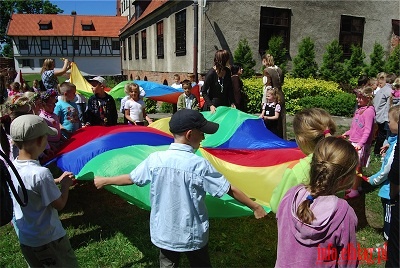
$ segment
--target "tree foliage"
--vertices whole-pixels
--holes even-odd
[[[8,43],[4,45],[1,51],[1,54],[6,57],[12,58],[13,56],[13,50],[12,45],[11,45]]]
[[[351,48],[351,55],[350,59],[345,61],[346,77],[348,81],[352,78],[356,78],[358,79],[363,72],[366,65],[364,62],[365,57],[366,58],[365,54],[360,46],[356,46],[352,45]]]
[[[385,66],[384,58],[385,52],[384,54],[384,49],[382,45],[378,43],[375,43],[373,49],[372,53],[370,55],[370,63],[371,64],[366,67],[366,74],[370,77],[376,77],[378,73],[384,71],[384,64]]]
[[[386,72],[389,73],[395,73],[398,77],[400,74],[400,44],[395,47],[395,48],[391,53],[387,60],[385,67]]]
[[[256,64],[255,60],[253,58],[253,54],[249,45],[247,39],[241,39],[238,44],[237,48],[234,52],[234,62],[236,63],[240,63],[243,67],[244,70],[242,76],[243,78],[247,78],[251,77],[255,74],[254,67]]]
[[[283,38],[280,36],[272,36],[270,40],[268,42],[268,49],[265,51],[267,55],[268,54],[272,55],[274,58],[274,64],[281,68],[281,69],[284,75],[285,74],[287,70],[287,64],[288,60],[287,55],[287,50],[284,45]]]
[[[313,42],[310,37],[305,37],[299,45],[298,53],[293,60],[293,66],[294,64],[293,72],[293,76],[297,78],[303,78],[316,77],[318,69],[318,66],[315,60],[315,47]]]
[[[11,43],[10,38],[6,34],[6,30],[10,19],[13,13],[26,14],[58,14],[64,12],[58,6],[53,4],[48,0],[22,0],[24,1],[18,0],[1,0],[0,11],[0,43]]]
[[[323,56],[323,61],[320,70],[320,75],[323,79],[340,83],[345,80],[345,70],[343,62],[343,52],[342,48],[339,43],[338,40],[334,40],[326,47],[326,51]]]

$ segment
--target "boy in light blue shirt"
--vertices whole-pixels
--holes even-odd
[[[209,224],[205,198],[207,192],[214,197],[221,197],[227,193],[253,210],[257,219],[264,217],[266,213],[262,207],[250,199],[242,192],[227,181],[225,177],[221,174],[205,159],[194,154],[204,137],[204,133],[213,134],[218,130],[219,125],[206,120],[201,113],[195,110],[183,109],[175,113],[172,117],[169,124],[171,132],[174,136],[174,141],[167,151],[153,153],[139,165],[129,174],[113,177],[96,177],[94,183],[97,188],[101,188],[107,185],[123,185],[136,184],[140,187],[150,183],[151,212],[150,217],[150,233],[152,243],[160,249],[160,267],[178,267],[181,253],[185,253],[189,260],[191,267],[211,267],[210,258],[208,252]]]
[[[65,82],[60,85],[60,96],[58,101],[55,106],[54,113],[58,116],[60,123],[60,127],[63,135],[68,138],[81,126],[79,117],[78,108],[74,101],[76,92],[76,87],[73,83]]]

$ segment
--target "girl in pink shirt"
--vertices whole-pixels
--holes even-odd
[[[346,131],[342,136],[349,139],[349,140],[358,152],[360,162],[357,171],[358,174],[362,174],[362,167],[368,167],[369,163],[370,151],[371,145],[373,138],[373,126],[375,118],[375,110],[372,104],[373,94],[373,89],[370,87],[364,87],[356,91],[357,99],[358,109],[356,110],[352,120],[350,130]],[[360,176],[357,176],[353,184],[352,188],[346,191],[348,193],[344,196],[347,199],[358,197],[360,195],[359,190],[362,181]]]

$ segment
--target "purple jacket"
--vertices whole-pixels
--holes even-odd
[[[356,234],[357,218],[354,211],[345,200],[339,198],[333,195],[316,197],[310,207],[316,218],[311,224],[306,224],[300,221],[296,214],[297,209],[301,202],[304,201],[309,194],[304,185],[299,185],[290,189],[283,198],[280,204],[276,215],[278,226],[278,238],[277,259],[275,267],[336,267],[355,267],[358,265],[357,256],[357,247]]]

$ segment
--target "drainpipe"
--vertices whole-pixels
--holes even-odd
[[[74,57],[75,59],[75,55],[74,40],[74,31],[76,19],[76,11],[72,11],[71,14],[72,15],[74,16],[73,25],[72,32],[73,50],[72,62],[75,62]]]
[[[193,2],[194,18],[194,34],[193,53],[194,56],[193,61],[193,75],[194,73],[196,83],[198,83],[198,39],[198,0],[194,0]]]

